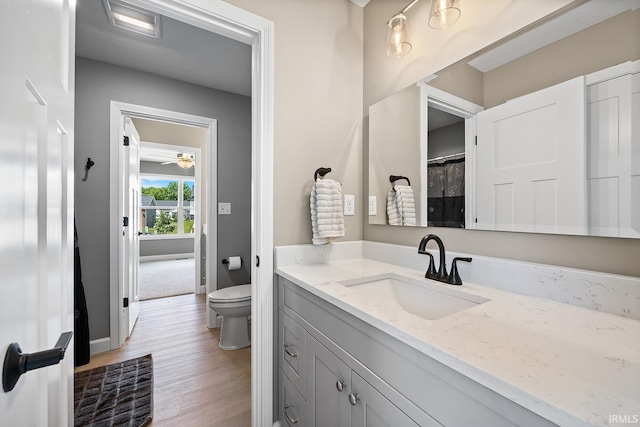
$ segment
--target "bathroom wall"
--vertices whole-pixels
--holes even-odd
[[[75,161],[76,179],[75,188],[76,214],[81,251],[83,278],[87,300],[91,336],[92,340],[109,336],[109,252],[111,243],[109,239],[109,175],[112,167],[109,163],[109,101],[113,100],[218,119],[218,201],[232,202],[232,215],[220,217],[218,221],[218,260],[213,260],[218,267],[218,281],[224,286],[235,282],[219,261],[230,254],[239,254],[248,260],[250,256],[251,151],[251,101],[249,97],[237,95],[82,58],[76,58],[76,98]],[[80,180],[87,156],[96,161],[86,182]]]
[[[420,195],[422,190],[420,178],[421,158],[414,153],[415,141],[420,141],[420,108],[406,109],[406,105],[419,105],[420,99],[420,88],[416,85],[409,85],[408,87],[373,105],[369,109],[369,114],[374,117],[370,139],[372,148],[369,152],[369,161],[368,166],[372,172],[368,175],[374,179],[369,180],[368,195],[376,197],[376,214],[367,218],[377,224],[388,224],[387,207],[387,197],[391,188],[390,175],[398,175],[408,177],[415,194]],[[418,220],[421,216],[421,203],[416,203],[416,210],[415,215]],[[401,186],[408,183],[404,180],[400,180]],[[388,125],[393,122],[393,126]]]
[[[607,68],[613,64],[640,59],[640,9],[625,12],[536,51],[488,72],[484,76],[484,107],[489,108],[511,99],[570,79],[580,75],[584,75]],[[509,78],[514,75],[521,76],[517,79]],[[572,61],[562,61],[569,56]]]
[[[407,13],[411,41],[413,45],[413,51],[404,58],[394,59],[387,57],[385,51],[386,29],[384,24],[394,14],[406,5],[406,0],[373,0],[364,8],[364,97],[363,112],[366,126],[369,106],[416,81],[423,78],[528,24],[572,2],[565,0],[523,0],[517,1],[497,0],[490,2],[464,2],[462,18],[455,26],[445,30],[431,30],[426,24],[429,2],[420,2]],[[406,245],[417,245],[421,237],[428,233],[436,233],[442,237],[448,250],[577,268],[636,276],[640,276],[640,244],[638,240],[628,239],[480,231],[437,228],[415,228],[369,225],[363,213],[363,239]],[[363,146],[363,165],[368,165],[368,135],[366,131]],[[368,171],[364,170],[364,189],[368,188]]]
[[[362,41],[363,9],[347,0],[230,0],[226,2],[275,22],[274,153],[274,245],[310,243],[312,234],[309,206],[309,196],[315,170],[319,167],[330,167],[334,170],[326,177],[341,181],[344,194],[356,195],[356,216],[345,217],[346,236],[341,241],[360,240],[362,236],[362,160]]]

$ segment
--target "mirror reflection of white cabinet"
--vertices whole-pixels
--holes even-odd
[[[587,148],[588,160],[587,164],[588,212],[589,217],[588,226],[590,235],[627,237],[640,237],[640,143],[640,69],[640,61],[636,61],[635,66],[630,64],[631,72],[590,85],[587,90]]]
[[[492,230],[572,234],[584,234],[586,223],[585,142],[585,95],[584,76],[520,97],[481,112],[477,116],[476,178],[477,228]]]
[[[629,237],[640,237],[640,207],[638,201],[640,190],[640,132],[637,128],[640,121],[640,63],[636,61],[607,69],[586,77],[581,77],[520,97],[477,114],[478,137],[476,171],[477,229]]]

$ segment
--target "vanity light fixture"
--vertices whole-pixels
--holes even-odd
[[[412,46],[407,40],[406,34],[407,28],[407,20],[405,13],[420,0],[413,0],[404,8],[393,16],[387,23],[388,28],[387,39],[387,55],[391,57],[400,58],[411,52]],[[440,29],[448,27],[454,24],[459,18],[461,14],[460,5],[460,0],[432,0],[429,18],[429,26],[436,29]]]
[[[389,28],[387,38],[387,54],[388,56],[397,58],[402,57],[409,53],[412,49],[412,45],[406,41],[406,16],[401,12],[392,17],[387,24]]]
[[[156,38],[160,37],[160,17],[159,15],[133,6],[123,1],[113,0],[103,0],[109,21],[114,26]]]
[[[454,24],[459,18],[461,14],[460,5],[460,0],[432,0],[429,18],[429,27],[436,29],[441,29],[446,28]]]

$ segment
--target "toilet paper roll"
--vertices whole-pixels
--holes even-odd
[[[240,256],[230,256],[232,257],[228,257],[228,270],[236,270],[240,269],[242,261]]]

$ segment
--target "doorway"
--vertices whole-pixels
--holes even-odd
[[[200,221],[199,216],[195,216],[197,229],[201,230],[201,222],[206,223],[210,236],[217,236],[217,223],[212,206],[216,207],[218,178],[216,173],[206,173],[206,179],[202,180],[202,169],[209,171],[215,170],[218,161],[217,120],[209,118],[132,104],[111,101],[110,126],[110,156],[113,167],[110,174],[110,214],[112,218],[120,218],[126,210],[123,204],[126,199],[124,193],[127,186],[129,147],[121,142],[127,136],[123,134],[125,128],[124,123],[129,121],[139,138],[139,133],[135,124],[141,127],[147,136],[154,136],[152,129],[161,129],[161,133],[166,139],[168,134],[167,126],[186,126],[201,129],[206,156],[201,156],[202,149],[190,146],[189,151],[194,154],[194,162],[201,163],[202,167],[194,170],[193,182],[202,182],[201,188],[207,192],[202,210],[199,197],[195,200],[194,207],[195,211],[204,211],[204,221]],[[125,225],[120,223],[111,222],[112,241],[119,241],[118,245],[111,245],[110,263],[113,271],[117,271],[118,275],[112,275],[110,280],[111,306],[111,349],[120,348],[130,334],[136,319],[130,315],[130,304],[121,304],[121,301],[136,303],[139,297],[138,277],[132,277],[127,273],[128,265],[131,261],[129,242],[141,243],[147,226],[146,209],[140,209],[139,220]],[[201,233],[194,233],[186,239],[179,238],[184,235],[185,211],[183,200],[168,201],[176,206],[176,236],[180,240],[193,239],[192,246],[195,259],[201,259],[203,251],[211,259],[216,259],[217,255],[216,239],[206,239],[206,247],[200,248]],[[209,292],[217,287],[216,281],[212,279],[203,284],[199,282],[194,288],[195,293]],[[174,206],[165,207],[157,206],[154,211],[160,211],[158,218],[171,217]],[[199,265],[195,267],[199,274],[211,279],[215,267],[206,262],[204,272],[200,272]],[[177,146],[147,143],[144,148],[180,148]],[[172,182],[183,183],[192,179],[178,178]],[[147,159],[154,157],[142,150],[142,158]],[[160,166],[144,165],[147,171]],[[144,166],[139,154],[137,161],[139,167]],[[177,221],[182,221],[182,230],[178,230]],[[176,240],[172,237],[159,237],[163,240]],[[178,187],[178,195],[184,197],[184,193]],[[144,211],[145,225],[141,225]],[[173,225],[172,221],[167,221],[169,226]],[[192,146],[199,143],[191,141]]]
[[[432,226],[441,226],[459,228],[475,228],[475,193],[467,189],[474,189],[475,175],[475,165],[476,115],[484,108],[426,84],[430,79],[420,82],[420,105],[421,187],[429,190],[421,192],[421,206],[428,206],[428,209],[422,209],[420,223]],[[445,180],[449,186],[444,186]]]
[[[141,138],[140,161],[141,202],[139,287],[141,300],[204,292],[201,286],[206,286],[206,277],[204,273],[204,249],[206,231],[205,210],[207,194],[206,184],[208,169],[206,164],[207,132],[205,128],[140,118],[132,118]]]
[[[201,30],[221,34],[248,45],[251,53],[251,97],[249,111],[252,126],[248,130],[251,141],[251,219],[251,254],[247,258],[247,267],[251,269],[252,285],[252,379],[253,425],[264,425],[272,422],[272,389],[273,373],[272,356],[273,334],[273,295],[272,291],[273,271],[273,92],[273,23],[257,16],[222,2],[204,3],[196,7],[178,1],[168,0],[161,3],[137,0],[130,3],[162,13],[171,18],[195,25]],[[101,190],[107,182],[111,166],[118,163],[103,158],[93,170],[90,182],[95,184],[96,192],[88,184],[83,190],[88,198],[98,202],[112,197],[114,192]],[[103,224],[102,228],[94,228],[103,240],[102,233],[110,235],[107,240],[115,243],[122,218],[110,214],[108,220],[92,222]],[[119,70],[102,63],[84,65],[104,70],[102,78],[114,78]],[[100,126],[92,126],[78,140],[80,146],[97,137]],[[95,269],[97,280],[101,280],[98,274],[110,281],[114,270],[108,266]],[[94,153],[88,149],[79,153],[78,159]],[[98,86],[98,80],[84,82],[88,85]],[[111,305],[117,307],[120,301],[112,297]],[[121,100],[127,101],[129,97],[127,93],[122,92]],[[149,94],[150,99],[158,100],[158,94]],[[96,208],[96,215],[109,210]],[[166,96],[158,105],[166,105]],[[86,112],[98,116],[98,110]],[[110,251],[117,245],[104,246]],[[107,315],[108,322],[112,322],[114,318]],[[93,150],[100,153],[103,148],[97,148]],[[85,229],[92,229],[91,224],[87,224]],[[201,93],[193,96],[203,98]],[[148,82],[142,81],[142,87]],[[114,134],[118,129],[111,129]],[[99,259],[109,259],[105,256]]]

